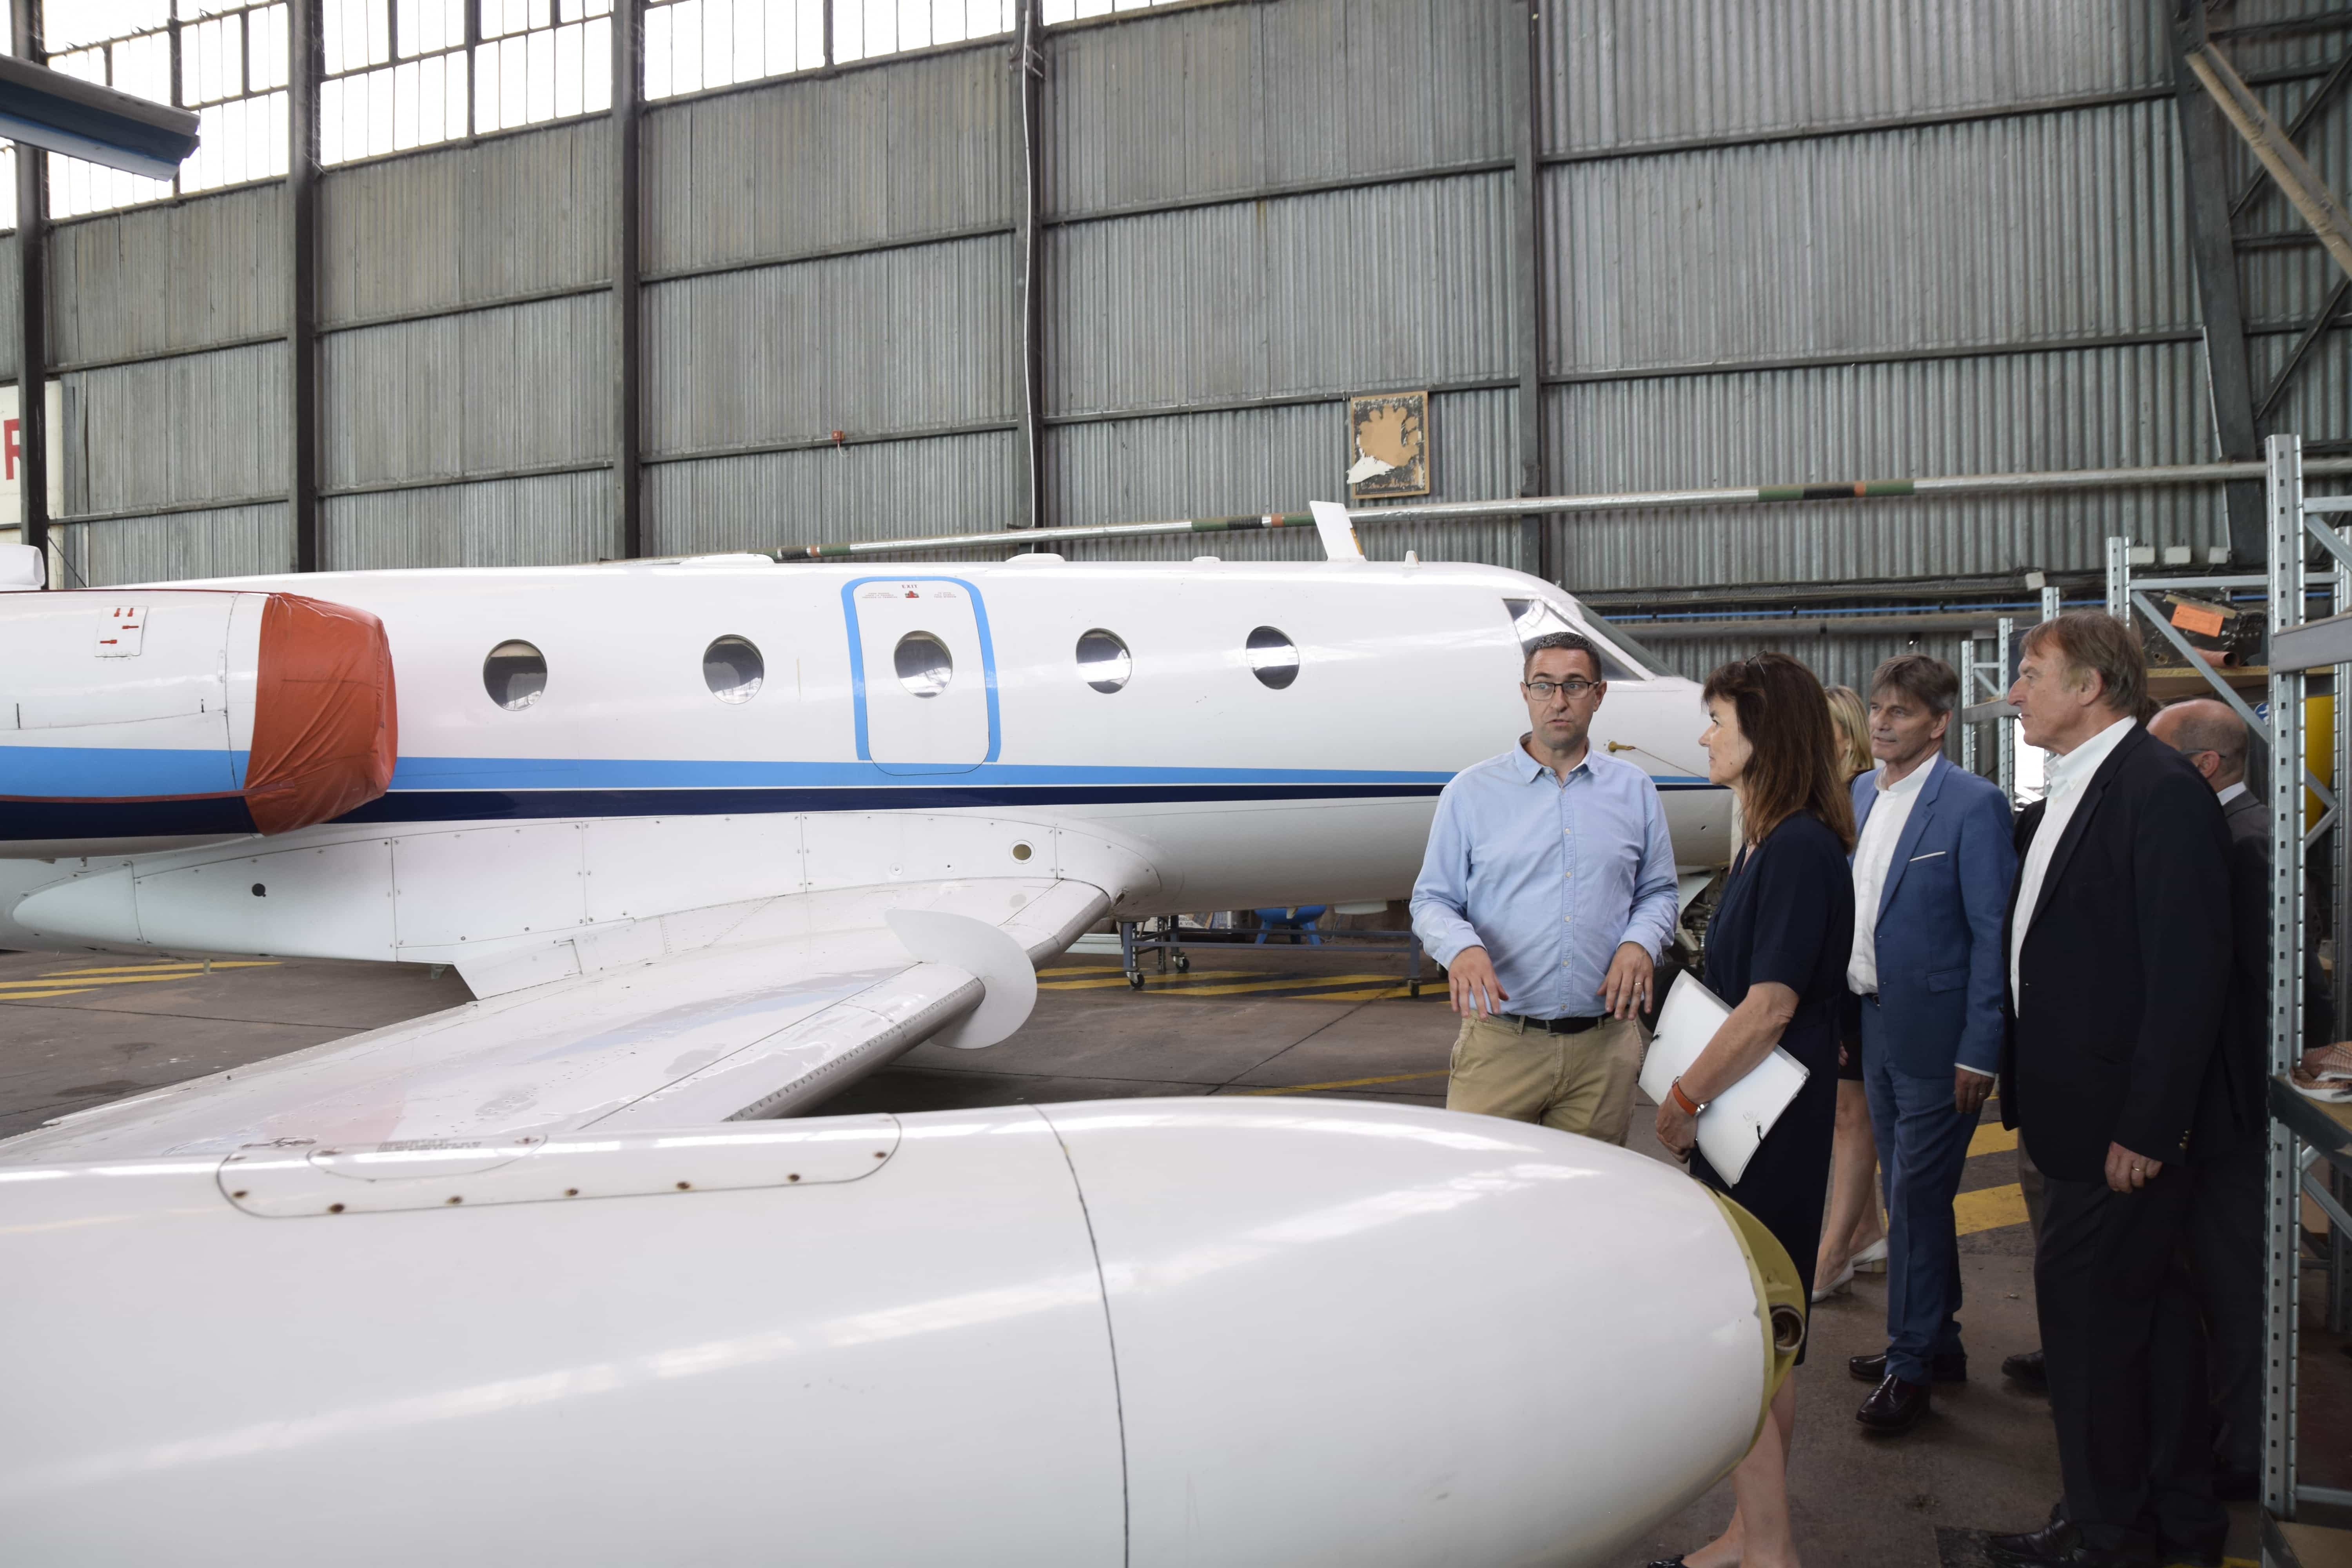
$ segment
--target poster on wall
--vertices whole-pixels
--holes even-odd
[[[21,432],[18,387],[0,384],[0,543],[19,543],[22,515]],[[46,486],[48,515],[53,519],[64,510],[64,388],[61,383],[50,380],[46,386],[47,465]]]
[[[1430,490],[1430,467],[1428,393],[1424,391],[1351,397],[1349,411],[1350,465],[1346,474],[1351,500],[1427,495]]]

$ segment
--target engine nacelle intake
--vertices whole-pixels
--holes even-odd
[[[332,818],[382,795],[389,784],[398,745],[393,658],[382,623],[364,610],[289,594],[130,588],[21,595],[0,602],[0,857],[23,858],[135,852],[249,835],[283,833]]]

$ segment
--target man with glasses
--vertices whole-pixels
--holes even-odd
[[[1447,969],[1452,1004],[1463,1020],[1452,1056],[1447,1108],[1532,1121],[1622,1145],[1645,1042],[1638,1016],[1651,1001],[1654,965],[1678,918],[1674,856],[1664,814],[1654,785],[1642,767],[1591,750],[1588,731],[1608,691],[1596,646],[1577,633],[1537,637],[1526,649],[1521,689],[1532,728],[1511,749],[1460,773],[1442,794],[1412,906],[1414,927],[1427,950]]]

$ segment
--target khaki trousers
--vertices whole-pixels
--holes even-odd
[[[1626,1143],[1636,1083],[1649,1039],[1639,1019],[1603,1018],[1593,1028],[1566,1036],[1528,1028],[1516,1016],[1467,1017],[1462,1024],[1451,1058],[1446,1108],[1532,1122],[1618,1144]]]

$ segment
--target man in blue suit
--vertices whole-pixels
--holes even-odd
[[[1948,763],[1939,753],[1960,690],[1949,666],[1920,654],[1889,658],[1874,673],[1868,706],[1873,752],[1881,764],[1852,784],[1858,837],[1852,861],[1856,892],[1855,940],[1847,976],[1860,1012],[1863,1069],[1889,1214],[1888,1350],[1850,1360],[1853,1375],[1876,1385],[1856,1417],[1870,1431],[1906,1432],[1928,1411],[1930,1382],[1965,1382],[1966,1362],[1957,1321],[1961,1291],[1953,1205],[1974,1130],[2001,1060],[2007,976],[2002,928],[2015,868],[2010,805],[1995,784]]]

